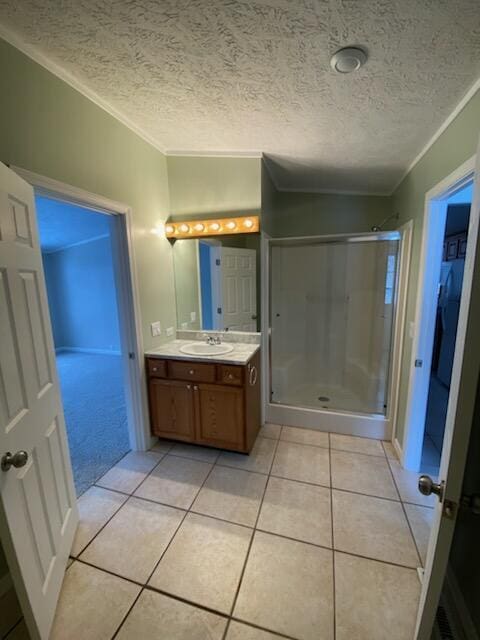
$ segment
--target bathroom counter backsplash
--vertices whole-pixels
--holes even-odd
[[[205,342],[205,332],[191,332],[183,331],[177,333],[177,339],[164,344],[157,348],[145,351],[145,356],[192,361],[193,360],[208,362],[217,362],[221,363],[243,365],[247,364],[260,347],[260,338],[259,334],[244,334],[246,338],[254,335],[258,335],[258,342],[252,342],[240,341],[233,339],[233,333],[228,335],[222,334],[222,344],[230,344],[234,347],[232,351],[225,354],[203,355],[192,355],[183,353],[180,348],[193,342]],[[183,335],[188,335],[187,339],[183,338]],[[217,335],[214,331],[210,335]],[[178,334],[182,334],[182,340]],[[199,337],[194,337],[197,333]],[[235,332],[241,336],[241,333]]]

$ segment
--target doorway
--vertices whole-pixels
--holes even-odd
[[[468,232],[473,188],[473,166],[469,163],[459,168],[456,176],[449,176],[450,183],[437,186],[443,192],[427,194],[421,262],[420,284],[417,296],[417,311],[414,326],[415,335],[412,353],[412,375],[410,376],[403,453],[403,464],[406,469],[438,477],[442,452],[456,342],[457,328],[463,285],[463,279],[467,246],[471,239]]]
[[[119,314],[112,247],[111,216],[45,196],[36,196],[37,218],[52,329],[70,452],[77,495],[81,495],[130,450],[124,377],[122,363],[123,354],[120,339]]]
[[[473,183],[471,182],[448,198],[444,234],[442,245],[442,257],[437,292],[434,335],[433,342],[421,464],[421,469],[433,475],[438,476],[443,443],[452,372],[464,272]]]

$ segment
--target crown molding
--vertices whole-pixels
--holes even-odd
[[[262,158],[263,154],[261,151],[243,151],[221,150],[206,151],[196,150],[167,150],[164,154],[168,157],[201,157],[224,158]]]
[[[165,149],[153,138],[140,127],[135,124],[126,116],[115,108],[80,81],[73,75],[41,53],[34,47],[23,42],[17,35],[0,24],[0,37],[38,64],[67,84],[117,120],[142,139],[164,155],[166,155]]]
[[[305,189],[301,188],[290,188],[282,188],[276,189],[280,192],[307,193],[330,195],[360,196],[384,197],[388,197],[392,194],[388,192],[361,191],[349,190],[334,189],[314,188]]]
[[[111,237],[109,233],[104,233],[104,234],[93,236],[89,238],[71,243],[62,246],[58,248],[49,250],[43,250],[42,253],[50,255],[56,253],[73,248],[79,246],[87,244],[103,239]]]
[[[430,139],[420,152],[410,164],[389,194],[392,195],[398,188],[405,178],[424,156],[448,127],[455,119],[472,98],[480,89],[480,78],[478,78],[465,94],[458,104]]]

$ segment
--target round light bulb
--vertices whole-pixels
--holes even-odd
[[[201,232],[204,231],[205,227],[204,224],[200,223],[197,223],[194,228],[197,232]]]
[[[245,227],[250,228],[253,226],[253,221],[249,219],[246,219],[244,223]]]
[[[214,231],[218,231],[220,228],[220,224],[216,222],[210,225],[210,228]]]
[[[187,233],[190,229],[190,227],[186,224],[181,224],[179,228],[182,233]]]
[[[229,221],[226,225],[227,228],[232,230],[235,229],[236,225],[237,224],[233,221]]]
[[[175,229],[175,227],[171,225],[166,225],[165,228],[166,233],[174,233]]]

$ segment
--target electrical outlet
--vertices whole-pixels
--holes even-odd
[[[161,333],[161,325],[160,321],[156,321],[156,322],[151,323],[151,333],[153,337],[159,336]]]
[[[197,315],[195,311],[192,311],[190,314],[190,319],[191,323],[197,322],[196,321],[196,315]]]
[[[170,337],[174,335],[174,328],[172,327],[168,327],[166,330],[166,335]]]

